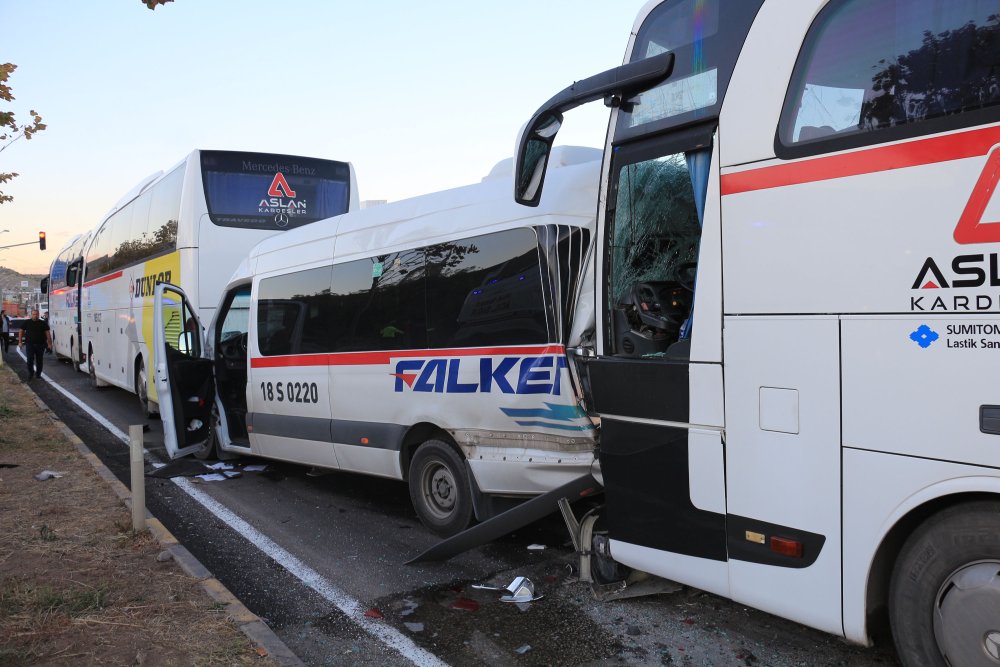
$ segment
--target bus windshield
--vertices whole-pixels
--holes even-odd
[[[218,226],[274,230],[289,229],[348,212],[351,186],[348,163],[283,155],[216,151],[201,151],[201,162],[206,201],[210,220]]]
[[[734,65],[752,21],[763,0],[675,0],[661,3],[651,12],[638,31],[629,62],[635,62],[666,52],[674,53],[675,63],[670,78],[633,99],[631,105],[623,105],[615,139],[619,141],[669,127],[674,127],[717,116]]]

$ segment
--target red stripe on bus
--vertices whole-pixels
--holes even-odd
[[[54,290],[50,293],[54,295],[59,295],[69,290],[69,288],[59,288],[61,289]]]
[[[112,274],[106,275],[91,281],[84,283],[83,287],[88,287],[112,280],[121,277],[123,274],[122,270]]]
[[[991,148],[1000,142],[1000,125],[966,132],[838,155],[727,174],[721,177],[721,192],[723,196],[760,190],[821,181],[931,164],[985,155]]]
[[[369,352],[352,352],[305,355],[291,355],[268,357],[252,357],[251,368],[258,368],[358,365],[388,365],[392,359],[420,357],[425,358],[473,356],[562,354],[566,351],[562,345],[548,346],[442,349],[405,350]]]

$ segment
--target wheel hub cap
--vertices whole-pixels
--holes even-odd
[[[952,665],[966,665],[970,667],[995,667],[1000,665],[1000,628],[998,624],[997,611],[1000,607],[1000,561],[985,561],[964,566],[947,578],[939,591],[934,616],[934,630],[938,645]]]
[[[439,470],[434,473],[431,484],[432,486],[432,494],[437,505],[442,508],[449,508],[454,505],[455,500],[453,492],[453,487],[450,475],[444,470]]]

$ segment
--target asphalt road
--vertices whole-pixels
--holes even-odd
[[[147,507],[185,546],[309,665],[396,665],[444,663],[458,665],[800,665],[895,665],[896,658],[888,640],[872,650],[848,645],[839,639],[693,589],[615,602],[599,602],[574,575],[576,562],[560,519],[555,515],[507,537],[440,564],[406,566],[402,563],[437,542],[417,521],[403,483],[345,473],[311,477],[305,467],[244,458],[234,464],[268,464],[268,470],[218,482],[180,483],[224,510],[213,514],[173,480],[146,477]],[[130,485],[127,446],[51,385],[35,379],[30,386],[126,485]],[[130,424],[143,423],[135,396],[115,388],[91,389],[87,376],[47,355],[45,375],[126,433]],[[543,599],[523,607],[499,602],[495,593],[470,588],[473,583],[507,584],[517,575],[530,575]],[[154,418],[144,439],[152,460],[165,460],[160,422]],[[25,378],[25,362],[12,353],[7,360]],[[546,546],[544,550],[528,550],[534,543]]]

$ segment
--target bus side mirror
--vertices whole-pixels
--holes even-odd
[[[519,150],[516,161],[515,182],[515,199],[520,205],[535,206],[539,204],[548,160],[553,143],[562,123],[562,114],[547,112],[537,117],[525,131],[524,139],[519,142]]]

